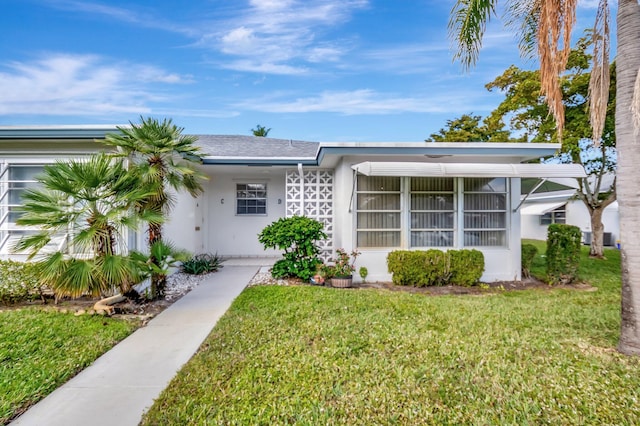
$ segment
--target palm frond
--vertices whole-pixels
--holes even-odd
[[[489,21],[496,13],[497,0],[458,0],[451,11],[451,17],[448,25],[449,31],[449,37],[453,43],[458,47],[454,54],[454,60],[460,60],[465,70],[476,64],[482,44],[482,39]]]
[[[592,34],[593,46],[593,64],[589,84],[589,101],[590,121],[593,135],[592,137],[593,143],[597,146],[601,141],[604,129],[608,106],[610,77],[609,72],[610,33],[609,22],[609,9],[607,0],[600,0],[595,23]]]
[[[507,27],[513,30],[513,34],[518,34],[519,39],[518,44],[521,56],[525,58],[534,58],[537,53],[537,37],[538,25],[540,17],[540,4],[542,0],[522,0],[520,1],[511,1],[507,3],[504,20]]]
[[[540,62],[541,92],[545,98],[551,112],[555,119],[557,127],[559,140],[562,140],[562,133],[564,126],[564,108],[562,92],[560,81],[560,75],[565,71],[571,47],[571,32],[575,23],[577,0],[543,0],[541,3],[538,30],[538,53]]]

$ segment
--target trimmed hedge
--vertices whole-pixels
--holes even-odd
[[[547,265],[547,278],[550,284],[568,284],[576,280],[580,259],[581,237],[582,235],[579,227],[565,224],[551,224],[548,228],[546,257]]]
[[[538,252],[536,245],[526,243],[521,245],[521,262],[522,278],[531,278],[530,270],[534,259]]]
[[[439,286],[453,284],[468,286],[476,284],[479,280],[484,270],[484,257],[481,251],[475,250],[453,250],[443,251],[434,249],[424,251],[416,250],[409,251],[403,250],[390,252],[387,257],[388,270],[392,275],[392,281],[397,285],[422,287],[429,286]]]
[[[10,304],[29,300],[42,299],[44,287],[41,283],[38,277],[35,265],[32,263],[26,263],[9,260],[0,260],[0,304]]]

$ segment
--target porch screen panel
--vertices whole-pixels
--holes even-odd
[[[399,177],[359,176],[357,178],[356,204],[357,228],[357,247],[400,247],[401,241],[401,181]]]
[[[439,178],[415,177],[411,178],[410,191],[410,242],[412,247],[452,247],[454,242],[455,205],[454,178]]]
[[[7,187],[8,185],[7,202],[8,212],[7,221],[13,225],[18,218],[22,215],[21,208],[23,204],[22,195],[26,189],[33,189],[40,185],[36,180],[37,176],[43,173],[44,169],[44,165],[34,165],[10,164],[8,170],[8,174]]]
[[[464,178],[464,246],[506,246],[507,214],[508,199],[507,194],[507,178]]]

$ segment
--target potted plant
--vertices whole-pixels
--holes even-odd
[[[349,254],[343,249],[341,248],[336,250],[337,256],[331,269],[331,285],[334,287],[344,288],[352,286],[352,278],[355,268],[354,264],[357,257],[360,253],[354,250]]]

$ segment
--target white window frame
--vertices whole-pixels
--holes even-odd
[[[266,182],[237,182],[235,186],[235,216],[266,216],[268,213],[268,186]],[[240,207],[240,202],[245,200],[264,200],[264,212],[246,212],[248,211],[241,212],[239,211]],[[239,194],[242,190],[238,188],[240,185],[249,186],[251,185],[262,186],[262,189],[254,191],[264,191],[264,197],[240,197]],[[246,191],[250,191],[247,187]],[[244,206],[245,210],[248,206]]]
[[[545,226],[552,224],[566,224],[566,204],[565,204],[551,211],[539,216],[540,225]],[[561,216],[563,217],[556,217]]]
[[[505,178],[505,190],[500,192],[474,191],[465,191],[464,180],[473,178],[454,177],[454,215],[453,244],[446,246],[411,246],[411,239],[411,194],[410,177],[397,176],[400,180],[400,247],[370,247],[358,245],[358,232],[371,231],[382,231],[382,229],[374,229],[360,228],[358,222],[358,213],[366,212],[370,213],[376,211],[366,210],[358,210],[357,195],[369,192],[373,194],[377,191],[359,191],[356,181],[355,206],[353,218],[354,224],[354,240],[359,250],[384,249],[454,249],[469,248],[494,249],[508,249],[510,244],[509,230],[511,225],[511,196],[510,192],[511,178]],[[478,209],[470,210],[465,210],[464,195],[473,193],[494,194],[503,194],[505,198],[504,209],[496,210],[482,210]],[[493,228],[465,228],[464,217],[465,212],[485,213],[501,213],[505,215],[505,227]],[[503,244],[497,245],[464,245],[464,231],[495,231],[504,233]],[[367,175],[356,175],[355,179]],[[395,229],[384,229],[390,231],[398,231]]]

